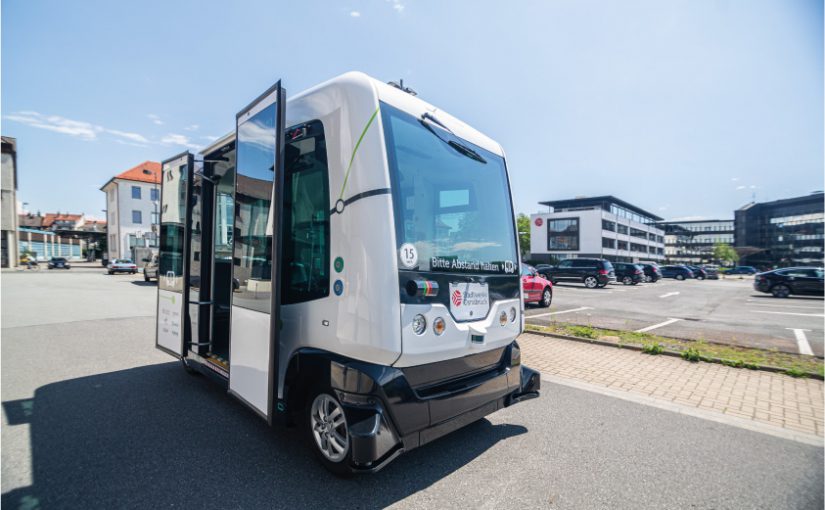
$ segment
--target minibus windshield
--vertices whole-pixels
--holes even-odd
[[[457,137],[447,131],[435,133],[418,119],[382,102],[381,108],[391,176],[400,270],[449,272],[515,274],[518,262],[509,187],[503,158]],[[479,157],[471,157],[466,153],[455,149],[455,145],[466,147]]]

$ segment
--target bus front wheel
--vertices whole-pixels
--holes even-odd
[[[348,476],[352,474],[350,466],[352,454],[351,443],[348,425],[343,408],[331,390],[315,391],[307,409],[306,430],[308,434],[310,444],[315,454],[327,470],[338,476]]]

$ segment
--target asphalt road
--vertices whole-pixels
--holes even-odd
[[[153,348],[154,286],[145,286],[133,276],[107,276],[90,271],[53,274],[7,273],[2,274],[2,504],[4,508],[319,508],[503,508],[823,508],[823,449],[560,385],[544,383],[542,397],[502,411],[424,447],[405,454],[379,474],[342,481],[327,474],[312,458],[296,430],[269,429],[263,421],[204,378],[187,375],[178,363]]]
[[[530,323],[545,324],[556,321],[598,327],[635,331],[645,329],[652,333],[677,338],[698,339],[796,353],[801,353],[799,334],[815,355],[822,356],[825,352],[825,335],[823,324],[825,305],[821,297],[793,297],[780,299],[753,290],[753,278],[708,280],[702,281],[693,280],[679,281],[668,279],[655,283],[632,286],[612,284],[603,289],[586,289],[583,285],[574,283],[559,283],[554,288],[553,302],[550,309],[530,308],[527,312]]]

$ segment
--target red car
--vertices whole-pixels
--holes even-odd
[[[521,277],[524,294],[524,304],[530,304],[532,303],[545,308],[551,306],[553,290],[551,282],[540,275],[534,267],[522,263],[521,270]]]

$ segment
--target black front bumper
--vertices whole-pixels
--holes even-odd
[[[501,351],[498,363],[450,378],[440,378],[436,381],[420,381],[419,376],[428,366],[415,367],[411,370],[380,366],[356,361],[336,366],[332,371],[331,381],[345,410],[350,429],[353,471],[377,471],[403,452],[419,447],[507,406],[539,396],[541,374],[521,364],[519,346],[514,342]],[[444,376],[443,363],[429,365],[439,376]],[[472,363],[465,363],[462,368],[472,367]]]

